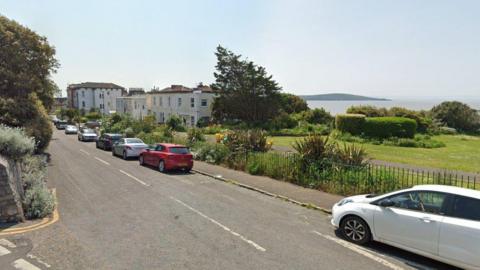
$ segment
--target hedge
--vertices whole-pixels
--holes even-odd
[[[362,127],[364,126],[366,117],[364,116],[366,115],[358,114],[344,114],[342,115],[337,115],[335,119],[335,123],[336,129],[340,130],[342,132],[347,132],[353,135],[360,135],[362,132]]]
[[[365,122],[363,126],[363,135],[367,137],[383,139],[388,138],[394,137],[403,138],[414,138],[417,128],[417,124],[415,120],[409,118],[399,117],[373,117],[369,118],[366,118]]]

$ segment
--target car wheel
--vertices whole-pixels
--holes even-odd
[[[140,155],[139,158],[139,163],[142,167],[144,164],[144,162],[143,155]]]
[[[158,170],[163,173],[166,171],[165,168],[165,164],[163,160],[161,160],[159,161]]]
[[[190,173],[190,172],[192,168],[185,168],[184,172],[185,170],[185,173]]]
[[[112,156],[116,156],[114,149],[112,147]]]
[[[371,235],[370,229],[365,221],[361,218],[357,216],[348,216],[342,220],[340,228],[343,236],[349,241],[358,244],[364,244],[370,241]]]
[[[122,156],[124,160],[127,160],[128,157],[126,151],[123,151],[123,155]]]

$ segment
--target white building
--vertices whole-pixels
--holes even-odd
[[[163,123],[169,119],[171,115],[177,115],[182,119],[185,126],[191,127],[196,126],[197,122],[201,119],[209,120],[211,118],[212,104],[215,95],[212,89],[207,86],[199,86],[195,88],[190,88],[180,85],[171,85],[171,86],[161,90],[153,90],[147,94],[146,102],[149,114],[155,115],[156,119],[158,123]]]
[[[85,82],[86,83],[74,84],[70,84],[67,88],[67,94],[69,107],[76,108],[80,110],[90,111],[93,108],[97,109],[104,114],[109,114],[116,111],[116,98],[126,95],[126,91],[124,87],[111,83]]]
[[[134,119],[143,119],[143,117],[147,115],[146,96],[144,95],[133,95],[130,96],[117,97],[116,102],[116,112],[119,114],[127,114],[131,115]]]

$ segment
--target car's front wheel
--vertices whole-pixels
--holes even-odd
[[[159,171],[163,173],[164,171],[165,173],[165,164],[163,160],[162,159],[159,163],[158,168]]]
[[[122,156],[124,160],[127,160],[128,157],[126,151],[123,151],[123,155]]]
[[[340,227],[342,235],[349,241],[358,244],[365,244],[371,240],[371,233],[369,228],[366,222],[361,218],[357,216],[348,216],[342,220]]]

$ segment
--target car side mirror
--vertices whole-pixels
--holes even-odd
[[[384,199],[386,200],[382,200],[379,204],[379,206],[384,207],[391,207],[395,205],[395,202],[389,199]]]

